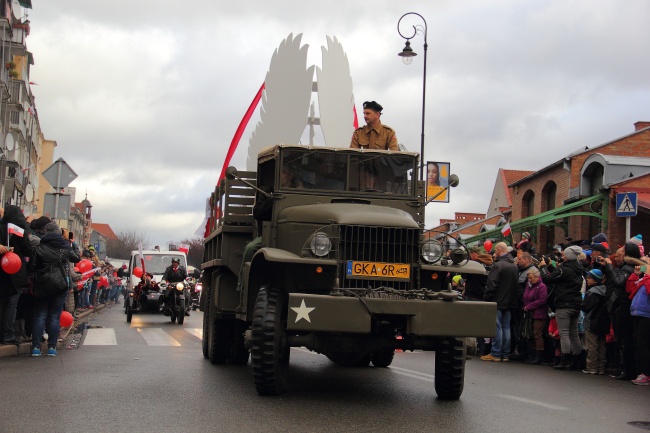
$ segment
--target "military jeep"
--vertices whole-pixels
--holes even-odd
[[[262,395],[277,395],[285,389],[291,347],[303,347],[324,355],[338,365],[389,367],[396,349],[435,351],[435,390],[441,399],[458,399],[463,391],[466,350],[463,337],[495,336],[496,304],[462,301],[450,286],[450,273],[485,273],[484,267],[467,259],[468,253],[461,245],[447,259],[444,244],[426,237],[423,230],[426,201],[425,184],[417,179],[418,157],[416,153],[286,145],[276,145],[259,153],[257,172],[242,172],[231,167],[211,197],[210,233],[205,241],[203,289],[200,307],[203,312],[203,355],[215,364],[247,364],[250,354],[256,389]],[[271,201],[265,216],[253,215],[254,204]],[[260,247],[254,252],[249,249],[255,242]]]

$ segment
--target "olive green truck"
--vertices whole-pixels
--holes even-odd
[[[447,246],[426,236],[423,227],[427,200],[424,182],[418,180],[418,157],[417,153],[289,145],[276,145],[260,151],[256,172],[243,172],[230,167],[211,197],[211,212],[203,262],[203,289],[200,304],[203,315],[203,355],[214,364],[247,364],[251,358],[255,387],[260,395],[276,395],[286,388],[291,347],[302,347],[324,355],[338,365],[357,367],[389,367],[396,349],[435,351],[434,387],[439,398],[454,400],[462,396],[466,354],[465,337],[492,337],[496,331],[496,304],[463,301],[449,284],[452,273],[486,273],[481,265],[467,259],[467,250],[457,243],[450,258],[444,255]]]

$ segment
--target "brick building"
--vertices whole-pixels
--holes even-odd
[[[615,201],[616,193],[634,191],[639,193],[638,216],[631,218],[631,235],[642,234],[645,239],[650,239],[650,143],[650,122],[637,122],[633,133],[591,148],[585,147],[540,170],[509,184],[512,200],[511,224],[514,234],[514,242],[519,241],[521,232],[530,231],[539,252],[548,252],[554,244],[566,244],[569,237],[572,241],[588,240],[598,232],[607,233],[611,245],[619,245],[625,242],[625,219],[616,217]],[[490,238],[498,239],[500,234],[496,229],[470,238],[470,243]]]

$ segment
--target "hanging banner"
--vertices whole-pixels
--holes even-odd
[[[433,162],[429,161],[427,164],[427,200],[431,200],[434,202],[440,202],[449,203],[449,189],[445,190],[445,188],[449,186],[450,163],[446,162]]]

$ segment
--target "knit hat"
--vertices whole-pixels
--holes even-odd
[[[561,252],[562,250],[561,246],[556,244],[556,245],[553,246],[553,250],[558,250],[558,252]]]
[[[522,234],[522,238],[530,239],[531,237],[530,233],[528,232],[523,232]]]
[[[597,269],[593,269],[588,272],[588,276],[595,280],[597,282],[602,282],[604,276],[601,270]]]
[[[583,252],[582,248],[576,245],[574,245],[567,247],[564,251],[564,256],[569,260],[576,260],[579,254]]]
[[[592,244],[595,243],[599,243],[608,242],[608,240],[607,236],[603,233],[599,233],[592,238]]]
[[[645,256],[644,251],[643,245],[642,236],[641,234],[637,234],[637,235],[633,237],[628,241],[637,245],[639,248],[641,255],[641,256]]]
[[[48,234],[56,233],[61,234],[61,230],[58,225],[55,221],[50,221],[46,226],[45,224],[44,231],[47,235]]]

